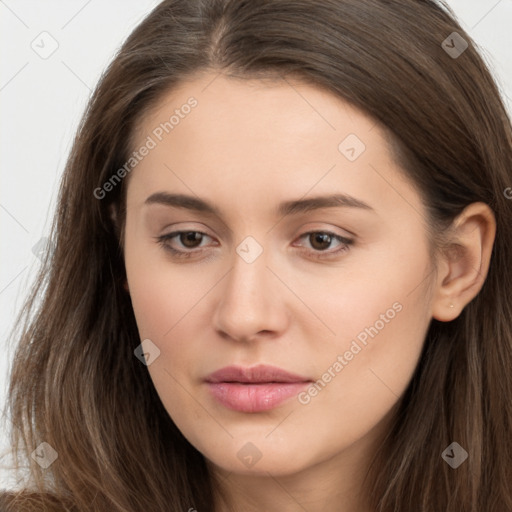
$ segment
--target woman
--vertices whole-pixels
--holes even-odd
[[[488,68],[447,7],[429,0],[346,0],[249,2],[229,0],[163,1],[132,33],[100,81],[78,132],[63,178],[52,239],[56,250],[47,259],[27,306],[10,385],[13,452],[31,465],[25,491],[4,495],[6,510],[182,511],[294,510],[350,512],[425,511],[471,512],[512,510],[512,376],[512,298],[511,123]]]

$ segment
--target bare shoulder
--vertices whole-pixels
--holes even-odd
[[[50,494],[43,494],[32,491],[26,490],[8,491],[10,490],[0,490],[0,512],[40,512],[43,510],[47,512],[65,512],[71,510],[63,505],[57,498]]]

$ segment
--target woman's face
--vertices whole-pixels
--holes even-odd
[[[417,192],[399,173],[380,130],[374,121],[333,95],[312,86],[289,81],[271,82],[237,80],[205,73],[173,90],[140,124],[134,149],[137,162],[129,177],[125,239],[125,259],[129,291],[140,334],[152,381],[169,415],[187,439],[218,469],[238,473],[290,475],[330,460],[360,460],[374,449],[380,432],[415,370],[432,314],[428,285],[433,278],[425,229],[426,215]],[[282,373],[249,370],[265,364],[295,375],[290,383]],[[213,373],[229,366],[241,370],[212,377]],[[333,196],[352,196],[345,203]]]

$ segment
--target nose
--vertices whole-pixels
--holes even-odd
[[[240,341],[250,341],[263,336],[267,338],[277,337],[286,330],[289,319],[289,311],[287,307],[285,288],[282,282],[276,277],[274,269],[270,270],[267,265],[268,261],[266,250],[255,260],[250,263],[234,251],[232,268],[223,280],[223,284],[217,291],[218,295],[213,320],[216,331],[224,338]]]

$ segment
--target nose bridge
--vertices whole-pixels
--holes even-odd
[[[252,237],[246,237],[236,248],[231,272],[228,275],[228,283],[226,291],[226,296],[229,300],[236,299],[236,303],[242,305],[247,301],[251,304],[253,308],[259,307],[263,307],[265,301],[261,300],[266,295],[263,291],[268,284],[268,278],[269,270],[267,269],[268,257],[268,251],[263,249],[263,246]]]
[[[227,275],[224,287],[215,312],[215,319],[216,327],[236,339],[247,339],[261,331],[270,331],[280,329],[280,323],[283,319],[283,312],[277,303],[279,299],[278,290],[273,288],[279,284],[271,282],[274,277],[267,267],[269,262],[268,253],[259,242],[252,237],[247,237],[236,247],[231,270]]]

